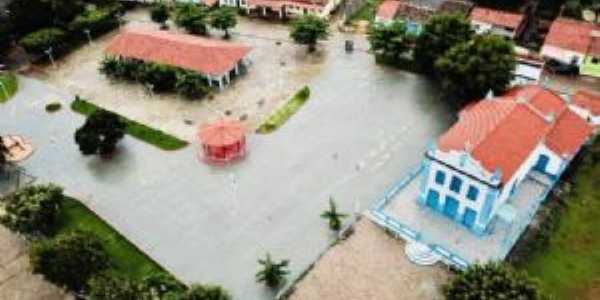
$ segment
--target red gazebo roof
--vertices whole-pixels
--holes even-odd
[[[245,135],[245,131],[241,123],[237,121],[225,119],[223,119],[204,127],[200,131],[199,136],[203,144],[208,146],[217,147],[227,146],[232,145],[238,143],[244,139]]]

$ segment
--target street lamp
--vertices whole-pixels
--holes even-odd
[[[53,49],[54,48],[50,47],[48,49],[44,51],[48,56],[54,68],[56,68],[56,66],[54,58],[52,54],[53,53]]]
[[[91,35],[91,31],[88,29],[84,29],[83,31],[86,35],[88,39],[89,45],[92,45],[93,44]]]

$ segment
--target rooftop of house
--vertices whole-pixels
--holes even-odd
[[[598,53],[594,53],[600,56],[600,26],[592,23],[563,18],[557,18],[552,24],[545,40],[545,45],[553,46],[570,50],[581,53],[586,54],[590,51]]]
[[[313,9],[318,9],[322,8],[327,4],[327,0],[248,0],[249,6],[261,6],[270,7],[276,9],[280,9],[284,6],[293,6],[302,8]]]
[[[446,152],[453,151],[467,151],[474,159],[478,160],[487,171],[492,173],[499,169],[502,173],[501,183],[507,183],[513,175],[537,147],[540,143],[544,143],[550,150],[561,156],[568,157],[574,155],[593,132],[593,127],[568,108],[564,100],[557,95],[536,85],[528,85],[511,89],[503,95],[492,99],[483,100],[468,106],[460,112],[458,122],[439,138],[438,143],[439,150]]]
[[[384,20],[392,20],[395,18],[400,6],[402,5],[402,2],[397,0],[384,0],[380,5],[377,10],[376,14],[379,19]]]
[[[594,115],[600,116],[600,94],[596,94],[586,91],[581,90],[575,93],[572,97],[573,104],[574,104],[582,108],[590,111]]]
[[[411,0],[386,0],[378,7],[377,15],[380,19],[387,20],[391,20],[397,17],[402,17],[410,20],[422,22],[426,21],[437,12],[444,13],[462,13],[466,14],[472,6],[471,2],[459,0],[427,0],[423,1]]]
[[[167,31],[138,28],[130,28],[123,31],[114,38],[106,49],[106,53],[119,56],[164,64],[198,72],[204,74],[221,75],[235,67],[236,63],[246,56],[251,48],[245,45],[221,40],[205,38],[187,34],[175,33]]]
[[[516,29],[521,25],[524,20],[524,15],[515,13],[498,10],[479,7],[475,7],[471,12],[470,17],[471,20],[490,24],[498,26],[502,26],[507,28]]]

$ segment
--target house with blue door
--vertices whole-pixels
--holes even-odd
[[[537,85],[528,85],[514,88],[500,96],[482,100],[466,107],[460,112],[457,122],[432,145],[425,154],[418,198],[419,205],[436,212],[440,218],[448,218],[478,235],[484,235],[489,232],[491,223],[497,216],[510,213],[510,204],[513,196],[525,178],[533,178],[553,184],[593,133],[595,127],[576,109],[572,109],[577,105]]]

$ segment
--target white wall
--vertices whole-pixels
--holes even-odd
[[[569,105],[570,109],[584,119],[589,121],[592,125],[596,126],[600,126],[600,115],[593,115],[590,110],[585,109],[576,105]]]
[[[573,57],[578,57],[578,64],[584,61],[585,56],[584,54],[577,52],[557,47],[549,45],[544,45],[541,50],[542,57],[551,58],[556,59],[565,63],[570,63]]]
[[[471,23],[477,34],[483,34],[490,33],[506,37],[512,39],[514,39],[515,35],[515,32],[502,27],[496,26],[492,24],[479,21],[471,20]]]

